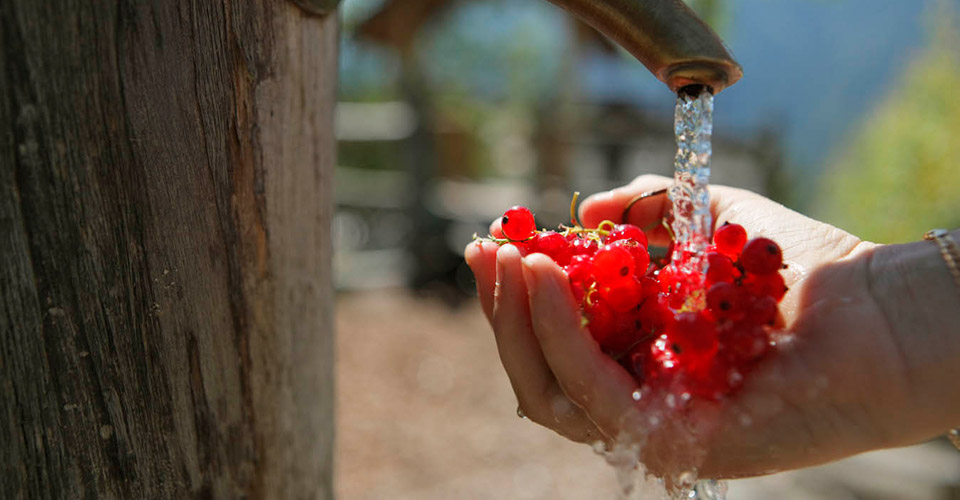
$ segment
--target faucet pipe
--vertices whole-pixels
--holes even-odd
[[[742,69],[733,59],[716,33],[680,0],[549,0],[582,20],[624,48],[642,63],[675,93],[696,91],[705,88],[715,94],[737,82],[742,77]]]

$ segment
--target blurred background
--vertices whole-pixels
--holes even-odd
[[[338,118],[339,163],[336,174],[335,277],[338,290],[338,414],[337,488],[340,499],[476,499],[616,498],[614,472],[588,448],[572,444],[513,415],[516,404],[473,291],[473,277],[461,259],[463,247],[507,207],[521,203],[535,210],[540,227],[566,222],[572,192],[592,193],[620,185],[645,172],[671,176],[675,147],[672,130],[673,94],[641,65],[591,29],[544,0],[344,0]],[[744,78],[716,98],[712,182],[753,189],[797,210],[879,243],[913,241],[931,227],[960,227],[960,0],[881,2],[868,0],[692,0],[687,2],[721,35],[744,70]],[[872,453],[820,468],[732,482],[730,498],[960,499],[960,454],[937,440],[914,448]]]

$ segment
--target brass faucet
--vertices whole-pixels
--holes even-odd
[[[674,92],[686,91],[696,93],[704,87],[715,94],[737,82],[742,77],[742,69],[732,58],[717,34],[680,0],[548,0],[578,17],[631,53]]]

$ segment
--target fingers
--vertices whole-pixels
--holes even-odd
[[[530,321],[544,359],[566,395],[587,412],[592,421],[608,436],[617,436],[626,416],[631,416],[635,409],[632,393],[637,387],[636,382],[613,360],[604,354],[585,328],[581,326],[581,318],[569,288],[567,279],[560,268],[546,256],[534,253],[523,260],[523,273],[529,293]]]
[[[624,211],[633,199],[642,194],[668,188],[673,180],[666,177],[651,175],[645,175],[637,178],[627,186],[589,196],[580,207],[581,222],[587,227],[597,227],[602,221],[627,222],[643,228],[652,244],[665,245],[669,242],[669,236],[659,223],[668,211],[670,202],[666,194],[654,196],[636,202],[631,208],[626,221],[622,220]]]
[[[565,396],[543,356],[538,341],[531,328],[526,286],[521,268],[521,255],[513,245],[504,245],[497,255],[497,289],[494,302],[492,323],[501,360],[521,407],[530,419],[554,430],[570,439],[581,442],[591,442],[605,438],[584,413]]]
[[[466,262],[473,272],[475,277],[479,299],[483,310],[488,320],[492,323],[494,294],[496,279],[496,257],[499,246],[494,242],[480,240],[467,244],[464,253]]]
[[[501,226],[502,222],[502,218],[497,218],[492,221],[489,227],[489,234],[497,238],[504,238]]]

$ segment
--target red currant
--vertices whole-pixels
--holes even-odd
[[[599,284],[604,285],[608,285],[624,279],[628,279],[633,280],[635,268],[635,262],[632,254],[626,249],[621,246],[606,245],[593,256],[593,273]]]
[[[740,274],[730,257],[718,252],[710,252],[706,254],[707,262],[707,268],[705,281],[708,286],[717,283],[723,282],[732,283]]]
[[[650,258],[646,248],[631,240],[618,240],[611,243],[610,246],[619,246],[628,250],[634,258],[634,275],[639,279],[641,279],[645,276],[650,263]]]
[[[716,330],[714,324],[702,315],[694,312],[686,312],[680,314],[667,333],[670,347],[682,362],[692,364],[702,363],[713,357],[717,350]]]
[[[768,274],[776,272],[781,268],[782,262],[782,253],[780,247],[773,241],[767,238],[756,238],[748,242],[743,248],[740,258],[740,262],[746,272],[756,274]]]
[[[599,244],[596,240],[577,236],[568,237],[570,240],[570,246],[574,255],[593,255],[599,248]]]
[[[778,302],[784,296],[787,290],[783,277],[778,272],[767,274],[748,274],[744,281],[744,285],[751,294],[758,297],[766,296],[771,297]]]
[[[645,248],[648,246],[648,241],[646,236],[642,229],[632,224],[617,224],[607,237],[607,242],[612,242],[622,240],[630,240]]]
[[[707,306],[715,318],[720,319],[735,319],[741,317],[745,312],[743,296],[740,288],[731,283],[721,282],[711,286],[707,294]]]
[[[525,207],[519,206],[514,206],[506,211],[501,219],[501,230],[506,238],[515,241],[525,240],[531,237],[536,230],[536,226],[534,217],[531,211]]]
[[[609,284],[600,286],[599,289],[600,298],[608,304],[614,311],[623,312],[638,308],[642,299],[642,286],[633,279],[629,278],[615,281]]]
[[[775,322],[778,313],[777,300],[770,296],[763,296],[752,299],[747,308],[745,319],[747,322],[758,325],[770,325]]]
[[[565,238],[560,234],[553,231],[545,231],[537,234],[530,242],[532,252],[542,253],[548,256],[559,265],[564,266],[570,262],[573,252]]]
[[[737,258],[745,244],[747,240],[747,234],[743,226],[736,224],[726,223],[715,230],[714,237],[714,241],[717,251],[733,259]]]
[[[651,296],[646,299],[641,306],[638,317],[641,323],[643,332],[646,334],[661,332],[670,324],[672,317],[672,313],[660,302],[656,296]]]

